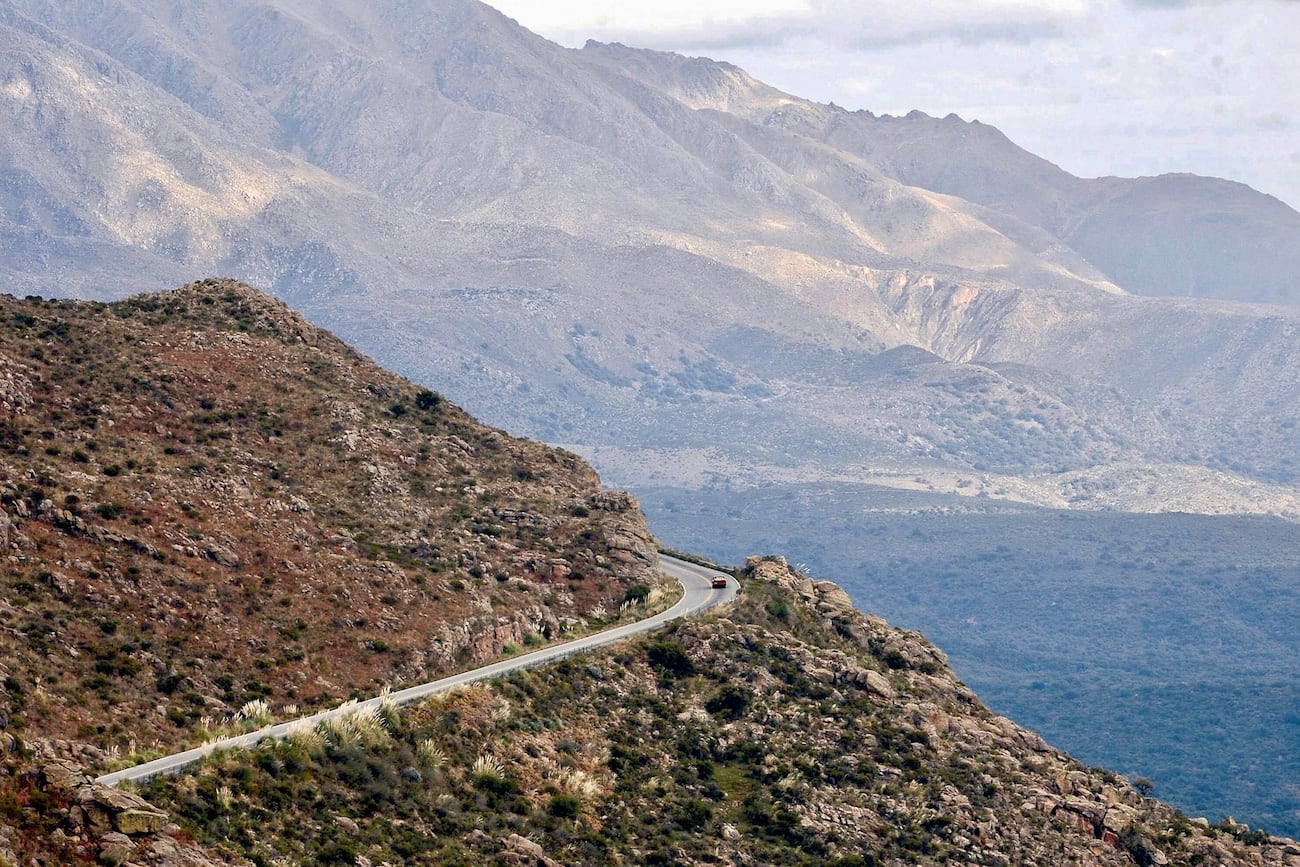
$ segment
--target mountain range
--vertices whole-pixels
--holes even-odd
[[[800,561],[845,550],[881,515],[1010,515],[994,544],[1018,545],[1024,514],[1189,513],[1268,521],[1280,553],[1266,565],[1282,589],[1276,610],[1293,611],[1297,499],[1300,402],[1299,215],[1275,199],[1232,182],[1186,176],[1079,179],[1017,147],[991,126],[954,117],[880,116],[809,102],[766,86],[728,63],[594,43],[572,51],[535,36],[480,2],[317,1],[56,3],[14,0],[0,8],[0,280],[8,293],[102,299],[180,285],[202,274],[230,274],[265,288],[387,365],[509,431],[561,444],[593,460],[607,480],[642,493],[653,525],[670,544],[698,531],[755,516],[727,542],[804,541],[786,552]],[[1169,552],[1150,560],[1169,581],[1152,590],[1145,628],[1091,636],[1101,646],[1163,647],[1192,584],[1235,605],[1233,564]],[[958,630],[942,597],[902,605],[904,564],[845,555],[817,559],[817,570],[901,607],[889,616],[928,630]],[[1085,650],[1046,648],[1083,672],[1101,672]],[[1220,669],[1254,647],[1202,648]],[[1298,794],[1266,812],[1271,821],[1297,822]],[[1298,743],[1283,715],[1259,722]],[[1050,584],[1078,580],[1065,565],[1041,577]],[[1182,679],[1147,665],[1148,686]],[[951,558],[940,531],[925,556]],[[1168,719],[1166,745],[1189,735]],[[1006,709],[1033,713],[1028,692]],[[834,486],[835,496],[808,495],[810,485]],[[979,659],[955,654],[959,672]]]

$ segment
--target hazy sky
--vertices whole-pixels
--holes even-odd
[[[891,0],[665,0],[634,5],[622,0],[488,0],[531,30],[566,45],[579,46],[589,38],[730,60],[765,82],[803,97],[882,114],[903,114],[915,108],[940,117],[951,112],[995,125],[1022,146],[1076,174],[1131,176],[1186,171],[1243,181],[1300,209],[1300,1],[1288,0],[948,0],[909,4]]]

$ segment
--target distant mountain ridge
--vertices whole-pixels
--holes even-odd
[[[72,4],[14,3],[0,16],[11,61],[5,99],[13,122],[8,143],[11,230],[43,223],[50,239],[103,236],[192,266],[263,266],[289,290],[302,282],[266,249],[275,222],[267,209],[309,208],[303,196],[346,197],[336,181],[381,200],[368,206],[452,219],[551,227],[608,242],[615,227],[697,235],[703,214],[723,216],[755,244],[767,240],[851,262],[887,263],[892,257],[1036,280],[1109,280],[1138,293],[1215,295],[1244,300],[1296,301],[1290,274],[1300,215],[1240,185],[1187,177],[1079,180],[1016,147],[991,126],[921,115],[879,118],[802,101],[760,84],[730,65],[592,43],[579,53],[561,49],[469,0],[404,8],[337,3],[302,6],[188,4],[174,13],[156,4],[118,0],[89,13]],[[337,231],[321,240],[371,285],[390,277]],[[819,234],[764,231],[764,211],[789,213],[792,207]],[[110,148],[109,159],[61,136],[73,133]],[[93,106],[63,100],[78,85],[98,94]],[[67,183],[88,180],[85,201],[68,201]],[[713,228],[716,241],[743,242],[745,237]],[[693,213],[683,222],[672,198],[689,202]],[[117,183],[95,184],[92,176],[118,173]],[[989,263],[990,250],[1003,250],[1008,262]],[[60,200],[69,212],[38,214]],[[310,168],[334,178],[293,176]],[[74,60],[53,72],[53,58]],[[96,160],[78,166],[77,152]]]
[[[1300,217],[1272,199],[1231,183],[1184,177],[1083,181],[1016,147],[990,126],[920,115],[880,118],[803,101],[761,84],[731,65],[594,43],[579,51],[562,50],[469,0],[407,7],[337,3],[300,6],[189,4],[172,14],[156,4],[118,0],[86,13],[73,4],[17,3],[5,10],[4,242],[9,286],[42,293],[106,296],[121,272],[152,273],[162,289],[198,271],[234,273],[267,287],[414,376],[436,375],[481,412],[524,433],[589,445],[653,441],[637,405],[693,381],[692,364],[719,364],[742,395],[802,392],[768,382],[711,350],[732,325],[851,355],[914,344],[949,362],[1014,363],[1092,383],[1114,380],[1143,406],[1138,413],[1079,406],[1111,440],[1147,443],[1129,459],[1211,464],[1271,480],[1291,479],[1286,435],[1239,439],[1221,457],[1216,439],[1239,418],[1279,417],[1298,408],[1294,389],[1275,390],[1277,365],[1294,365],[1293,310],[1149,304],[1117,295],[1118,288],[1198,295],[1229,280],[1232,298],[1290,300]],[[513,304],[486,312],[476,291],[528,289],[548,313],[508,347],[486,340]],[[991,467],[1000,462],[957,455],[933,442],[889,451]],[[530,381],[531,408],[483,386],[485,378],[509,389]],[[417,347],[432,335],[443,345],[455,373]],[[1254,377],[1268,382],[1268,408],[1252,400]],[[653,346],[632,347],[614,333],[652,335]],[[728,414],[756,409],[743,399],[721,409]],[[1215,403],[1229,396],[1236,404],[1226,416]]]

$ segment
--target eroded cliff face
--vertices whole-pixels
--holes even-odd
[[[603,490],[594,471],[577,456],[480,425],[438,394],[390,374],[272,299],[241,284],[217,280],[109,305],[0,298],[0,539],[4,592],[0,708],[22,735],[73,738],[124,751],[178,746],[232,717],[247,701],[266,700],[274,713],[341,701],[353,691],[426,680],[501,655],[508,646],[547,642],[618,619],[633,586],[660,587],[657,553],[635,499]]]

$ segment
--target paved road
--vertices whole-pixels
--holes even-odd
[[[729,577],[727,589],[711,588],[711,580],[722,573],[661,554],[661,563],[665,571],[681,583],[685,591],[681,600],[668,610],[640,621],[616,627],[562,644],[554,645],[432,682],[410,687],[390,694],[387,699],[402,705],[461,686],[502,676],[512,672],[538,666],[657,629],[675,618],[694,616],[735,597],[737,589],[735,580]],[[327,718],[379,705],[383,698],[376,697],[349,707],[332,709],[230,738],[101,776],[96,781],[113,786],[125,780],[140,781],[164,774],[175,773],[197,762],[215,750],[252,747],[265,738],[286,739],[293,728],[302,724],[313,725]]]

